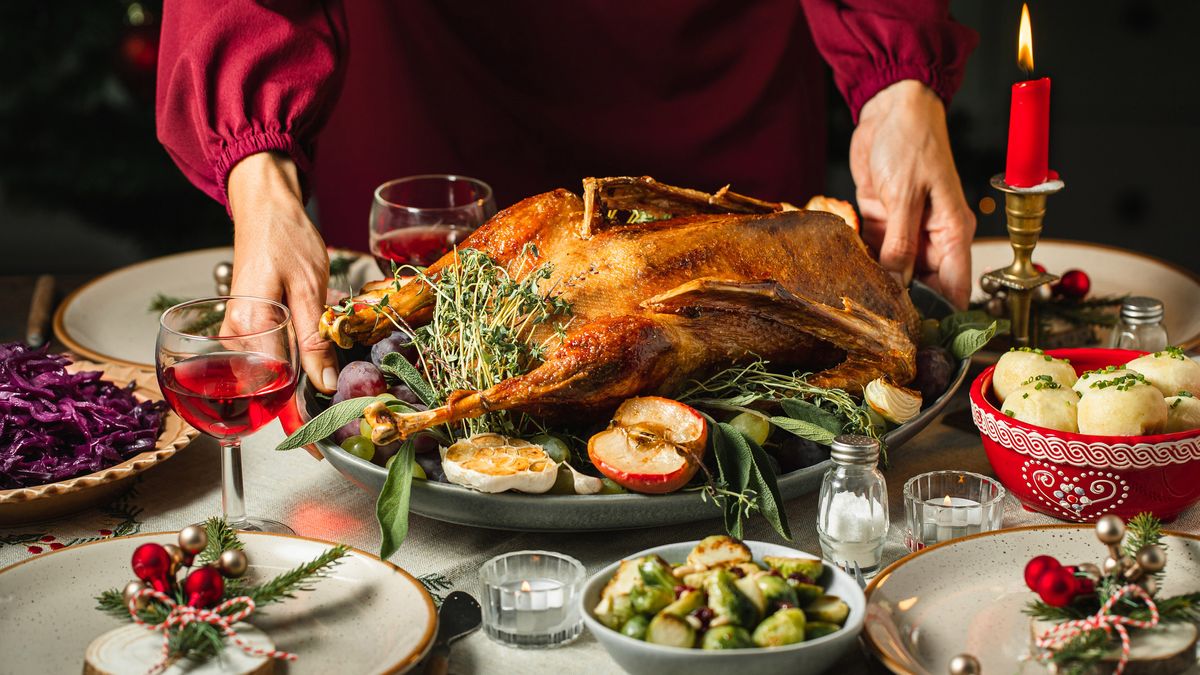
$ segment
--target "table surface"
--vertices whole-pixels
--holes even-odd
[[[718,519],[677,526],[610,533],[553,534],[494,531],[444,523],[413,515],[407,541],[391,560],[422,580],[436,596],[461,589],[479,597],[477,571],[483,562],[500,553],[528,549],[556,550],[576,557],[592,572],[621,557],[660,544],[697,539],[723,530]],[[91,510],[54,522],[0,530],[0,567],[71,543],[75,538],[105,536],[118,529],[132,533],[177,529],[220,512],[218,447],[211,438],[201,438],[163,465],[147,472],[131,494],[102,510]],[[328,462],[317,461],[302,450],[281,453],[272,450],[284,435],[277,421],[244,441],[245,487],[250,514],[279,519],[300,534],[377,552],[381,538],[374,520],[374,499],[345,480]],[[887,476],[891,522],[884,554],[885,565],[908,553],[903,544],[902,485],[908,477],[931,470],[958,469],[993,475],[971,421],[964,385],[938,421],[893,454]],[[458,674],[494,672],[501,663],[508,672],[537,673],[587,672],[594,675],[621,671],[586,631],[574,644],[555,650],[525,651],[504,648],[477,632],[453,646],[450,671]],[[0,276],[0,341],[22,338],[34,278]],[[792,501],[785,506],[794,535],[791,546],[820,555],[816,529],[816,493]],[[1010,495],[1005,510],[1004,527],[1058,522],[1048,517],[1024,511]],[[857,673],[880,672],[882,668],[857,650],[830,672]],[[760,517],[748,524],[745,538],[786,544]],[[1184,513],[1172,528],[1193,531],[1200,527],[1199,505]],[[82,276],[58,278],[58,288],[64,293],[87,280]]]

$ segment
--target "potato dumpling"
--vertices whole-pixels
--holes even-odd
[[[1074,384],[1073,388],[1081,394],[1085,394],[1090,389],[1094,391],[1097,387],[1092,386],[1099,382],[1107,382],[1133,374],[1133,371],[1117,366],[1110,365],[1096,370],[1085,371]]]
[[[1004,403],[1003,411],[1006,415],[1030,424],[1055,430],[1074,433],[1078,431],[1078,405],[1081,397],[1073,389],[1059,385],[1047,376],[1041,376],[1048,379],[1034,381],[1015,390]]]
[[[993,390],[998,400],[1003,404],[1012,392],[1019,388],[1027,381],[1040,375],[1048,375],[1056,382],[1064,387],[1069,387],[1075,383],[1077,378],[1075,371],[1067,360],[1054,358],[1037,349],[1022,348],[1010,350],[999,358],[993,374]]]
[[[1086,389],[1078,404],[1078,431],[1085,434],[1125,436],[1153,434],[1161,432],[1167,422],[1168,406],[1158,389],[1146,383],[1141,375],[1132,373],[1127,375],[1100,383],[1096,386]]]
[[[1200,399],[1193,396],[1172,396],[1165,399],[1168,409],[1168,414],[1164,432],[1169,433],[1196,429],[1200,429]]]
[[[1182,391],[1200,397],[1200,364],[1189,358],[1178,347],[1169,347],[1165,350],[1139,357],[1126,364],[1125,368],[1141,373],[1149,383],[1159,389],[1164,396],[1174,396]]]

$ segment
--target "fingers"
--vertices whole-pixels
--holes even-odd
[[[886,213],[886,226],[880,250],[879,260],[882,267],[895,275],[903,286],[907,286],[912,278],[919,249],[920,235],[925,205],[925,197],[912,190],[903,189],[885,192],[881,197]]]
[[[937,287],[959,310],[967,307],[972,286],[971,271],[971,245],[976,227],[975,216],[966,203],[959,184],[955,183],[937,187],[931,194],[931,206],[930,221],[937,224],[932,227],[931,240],[935,242],[939,257],[936,266]]]
[[[318,323],[324,307],[324,287],[312,287],[309,283],[289,288],[287,302],[293,313],[293,320],[296,329],[302,367],[309,379],[318,390],[328,394],[333,392],[337,385],[337,364],[333,343],[320,337],[318,330]]]

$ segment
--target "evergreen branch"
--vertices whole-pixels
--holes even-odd
[[[1126,535],[1123,547],[1125,554],[1136,559],[1138,551],[1147,546],[1161,546],[1163,538],[1162,523],[1150,513],[1142,512],[1130,519],[1126,526]]]
[[[242,549],[243,545],[234,529],[230,527],[224,519],[219,517],[211,517],[204,525],[207,536],[207,543],[205,547],[195,558],[193,566],[199,566],[216,562],[222,552],[231,549]]]
[[[1187,594],[1176,596],[1155,601],[1159,614],[1161,623],[1179,623],[1187,621],[1200,621],[1200,591]],[[1141,606],[1127,614],[1132,618],[1146,621],[1150,620],[1150,612],[1145,606]]]
[[[1036,620],[1044,621],[1059,622],[1086,618],[1087,613],[1071,605],[1060,607],[1053,606],[1038,600],[1028,603],[1022,612]]]
[[[118,589],[109,589],[96,596],[97,605],[96,609],[105,612],[118,619],[131,620],[130,614],[122,592]],[[138,612],[138,616],[142,621],[153,624],[160,623],[165,620],[168,614],[163,605],[156,602],[149,602],[146,607]]]
[[[1082,634],[1070,640],[1051,652],[1048,660],[1056,665],[1059,675],[1086,675],[1100,661],[1110,648],[1109,635],[1102,630],[1093,630]]]
[[[329,549],[314,559],[278,576],[266,583],[244,589],[241,593],[250,597],[258,606],[281,601],[285,598],[292,598],[295,592],[312,590],[311,583],[327,575],[328,570],[339,563],[340,559],[348,553],[347,547],[339,544]],[[238,610],[239,606],[231,607],[228,613],[232,613]]]
[[[174,306],[188,301],[190,299],[180,297],[167,295],[161,292],[155,294],[148,308],[149,312],[161,313]]]

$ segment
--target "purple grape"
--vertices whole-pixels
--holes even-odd
[[[401,384],[397,384],[388,388],[388,392],[395,396],[400,401],[410,404],[420,404],[420,399],[407,385]]]
[[[416,456],[416,461],[426,473],[427,480],[443,482],[447,482],[444,471],[442,467],[440,454],[435,452],[433,453],[418,453]]]
[[[910,387],[919,391],[923,399],[923,403],[926,407],[933,402],[946,390],[955,371],[956,366],[950,353],[942,347],[934,346],[920,348],[916,355],[916,362],[917,374]]]
[[[416,353],[411,336],[403,330],[399,330],[385,337],[371,347],[370,354],[370,361],[378,367],[386,355],[395,352],[401,353],[410,363],[416,361]]]
[[[779,444],[775,452],[782,473],[788,473],[817,464],[829,458],[830,454],[829,448],[812,441],[795,436],[790,435]]]
[[[336,430],[333,434],[334,443],[340,444],[348,438],[356,435],[360,435],[360,420],[355,419]]]
[[[337,392],[345,399],[368,396],[376,396],[386,391],[387,385],[382,372],[372,363],[365,361],[355,361],[348,364],[342,369],[338,379]]]
[[[430,455],[439,458],[440,465],[439,441],[435,435],[427,433],[420,433],[413,437],[414,449],[418,456],[425,455]]]
[[[375,454],[372,461],[378,465],[382,466],[386,466],[387,460],[397,453],[401,445],[401,441],[394,441],[385,445],[376,446]]]

